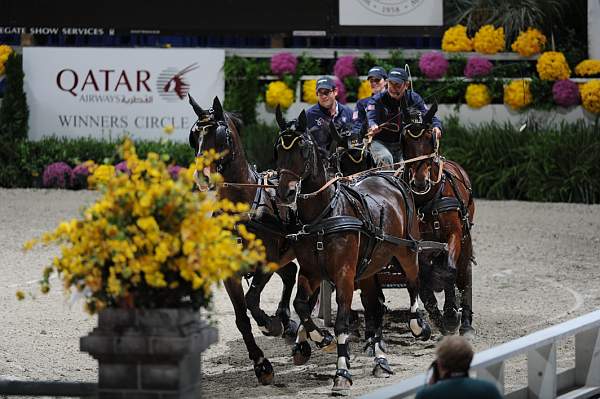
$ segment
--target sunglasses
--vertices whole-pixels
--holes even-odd
[[[320,90],[318,90],[317,93],[319,95],[325,96],[329,96],[333,91],[334,90],[322,89]]]
[[[371,77],[372,78],[368,78],[368,80],[369,82],[378,83],[382,80],[381,78]]]

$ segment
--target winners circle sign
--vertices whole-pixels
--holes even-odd
[[[396,16],[406,14],[411,12],[424,3],[424,0],[359,0],[362,5],[368,10],[381,15],[388,16]]]
[[[341,26],[443,26],[443,0],[339,0],[339,22]]]

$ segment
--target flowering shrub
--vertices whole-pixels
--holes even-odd
[[[284,82],[280,81],[270,82],[267,88],[266,95],[266,102],[269,107],[274,108],[279,104],[283,110],[289,108],[294,100],[294,96],[293,92]]]
[[[466,77],[471,78],[486,76],[490,74],[493,68],[493,64],[487,59],[482,57],[475,56],[469,58],[466,65],[464,69],[464,73]]]
[[[0,45],[0,76],[4,75],[5,71],[5,64],[9,57],[13,52],[12,48],[10,46],[6,45]]]
[[[553,98],[556,104],[564,107],[568,107],[572,106],[577,105],[580,101],[579,89],[576,83],[570,80],[559,80],[554,83],[552,88]]]
[[[334,68],[334,74],[341,80],[347,77],[354,76],[358,75],[355,65],[355,56],[341,56],[336,62]]]
[[[343,82],[339,79],[335,78],[337,90],[338,90],[338,94],[336,98],[339,102],[345,104],[347,101],[347,97],[346,88]]]
[[[480,108],[491,103],[491,97],[488,89],[486,85],[482,84],[476,84],[472,83],[467,86],[465,98],[467,105],[473,108]]]
[[[525,32],[521,31],[515,42],[512,42],[511,49],[516,52],[522,56],[531,56],[540,53],[543,49],[547,41],[547,40],[544,34],[538,30],[530,27]]]
[[[504,87],[504,103],[505,103],[514,109],[520,109],[530,104],[533,100],[533,98],[530,89],[530,82],[525,80],[514,80]]]
[[[582,104],[585,109],[591,113],[600,114],[600,80],[591,80],[581,85],[580,89]]]
[[[543,53],[537,60],[536,68],[541,79],[544,80],[560,80],[569,79],[571,71],[564,55],[560,52],[549,51]]]
[[[104,184],[100,184],[102,196],[84,211],[81,218],[63,222],[54,230],[26,243],[25,250],[38,243],[59,243],[62,251],[44,271],[41,286],[42,292],[50,291],[49,277],[55,270],[62,280],[66,291],[76,290],[85,298],[87,311],[94,313],[106,307],[128,307],[147,308],[170,307],[206,307],[210,299],[211,287],[216,283],[265,260],[264,246],[241,225],[235,226],[249,209],[247,204],[234,204],[227,200],[217,200],[203,192],[193,192],[193,175],[195,168],[202,169],[217,157],[213,152],[199,159],[175,182],[171,177],[166,166],[156,153],[149,153],[147,159],[138,159],[132,141],[126,140],[121,148],[131,173],[114,175]],[[244,246],[237,244],[237,234],[245,240]]]
[[[433,51],[428,53],[422,54],[419,60],[419,67],[421,71],[427,78],[432,79],[438,79],[444,76],[448,69],[449,64],[441,52]]]
[[[272,56],[270,64],[272,73],[277,75],[290,74],[295,74],[298,63],[298,60],[296,56],[290,53],[282,52],[284,53],[279,53]]]
[[[456,25],[445,31],[442,40],[442,50],[448,52],[468,52],[473,50],[473,46],[472,39],[469,38],[467,34],[467,28],[462,25]]]
[[[473,39],[473,46],[476,52],[487,54],[494,54],[504,50],[505,46],[505,39],[503,26],[496,29],[491,25],[484,25],[478,31]]]
[[[365,98],[371,97],[372,95],[372,91],[370,82],[367,80],[363,81],[362,81],[358,89],[358,92],[357,97],[359,100]]]
[[[87,181],[88,177],[91,173],[97,166],[93,161],[89,160],[76,166],[73,170],[72,184],[73,188],[78,189],[84,189],[88,187]]]
[[[600,74],[600,60],[592,60],[588,59],[581,62],[575,67],[575,73],[579,76],[591,76]]]
[[[63,162],[56,162],[46,166],[43,172],[42,179],[43,186],[49,188],[68,188],[72,185],[73,173],[72,168],[67,164]]]
[[[308,103],[313,104],[317,103],[316,88],[316,80],[307,80],[303,82],[303,101]]]

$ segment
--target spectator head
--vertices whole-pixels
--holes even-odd
[[[467,373],[474,355],[473,349],[468,340],[461,336],[445,336],[438,346],[436,351],[438,366],[440,370],[440,374],[444,375],[456,373]]]
[[[323,107],[327,109],[331,109],[335,104],[335,99],[338,93],[335,81],[328,77],[322,77],[317,80],[316,88],[318,103]]]

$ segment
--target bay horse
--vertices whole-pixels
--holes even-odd
[[[331,120],[329,127],[329,134],[332,138],[332,143],[335,148],[331,153],[329,160],[329,164],[334,173],[338,173],[344,176],[348,176],[376,167],[376,164],[366,143],[362,143],[358,144],[353,142],[351,132],[343,130],[339,130]]]
[[[219,186],[216,192],[220,198],[226,198],[233,202],[244,202],[252,205],[250,220],[245,223],[248,230],[254,233],[265,244],[267,260],[282,265],[276,272],[281,278],[283,283],[281,299],[274,317],[269,317],[260,307],[260,293],[273,274],[258,268],[252,272],[252,282],[245,296],[241,282],[242,276],[232,277],[223,282],[234,308],[237,328],[241,333],[249,354],[249,358],[253,361],[255,373],[260,383],[265,385],[273,383],[274,371],[271,364],[255,341],[247,312],[248,308],[263,334],[269,336],[283,336],[292,339],[296,336],[297,325],[290,317],[290,299],[296,278],[297,266],[293,261],[295,256],[282,230],[283,222],[274,203],[272,194],[260,186],[261,177],[246,160],[239,133],[242,125],[241,120],[232,114],[224,111],[218,98],[214,98],[212,108],[204,111],[189,95],[189,101],[198,119],[191,129],[189,135],[189,144],[194,150],[197,157],[207,150],[212,149],[219,153],[225,152],[225,156],[211,164],[212,170],[220,173],[227,184]]]
[[[472,263],[474,262],[472,240],[470,231],[473,224],[475,209],[470,179],[465,170],[456,162],[445,159],[439,155],[439,142],[432,130],[432,118],[437,110],[435,102],[423,117],[419,110],[402,107],[403,119],[408,122],[405,126],[401,138],[403,145],[404,160],[429,155],[429,157],[408,164],[404,172],[404,176],[413,194],[418,211],[420,231],[423,238],[448,243],[448,253],[421,259],[422,275],[421,298],[429,314],[444,333],[455,333],[460,323],[459,334],[474,334],[472,323]],[[433,291],[443,290],[445,295],[444,314],[440,312]],[[458,288],[461,299],[459,313],[454,286]],[[436,278],[436,270],[442,272],[441,278]]]
[[[352,187],[337,182],[327,185],[328,177],[322,157],[314,138],[308,131],[305,111],[301,112],[298,119],[287,123],[277,107],[276,117],[280,130],[274,150],[279,178],[277,195],[282,204],[295,209],[299,232],[289,235],[300,266],[296,296],[293,304],[301,322],[293,354],[295,364],[303,364],[310,355],[309,339],[321,348],[337,344],[337,363],[332,392],[347,391],[353,385],[350,372],[348,344],[350,307],[356,283],[361,290],[361,299],[365,308],[366,336],[375,356],[374,376],[385,377],[393,373],[386,359],[382,335],[382,305],[378,302],[375,274],[395,258],[403,267],[407,277],[410,300],[410,312],[409,328],[415,337],[428,340],[432,331],[419,312],[418,297],[419,287],[417,254],[420,246],[418,224],[411,194],[405,183],[390,174],[378,174],[366,177]],[[317,327],[311,317],[311,297],[324,278],[330,280],[336,287],[337,315],[335,325],[336,343],[326,330]]]

